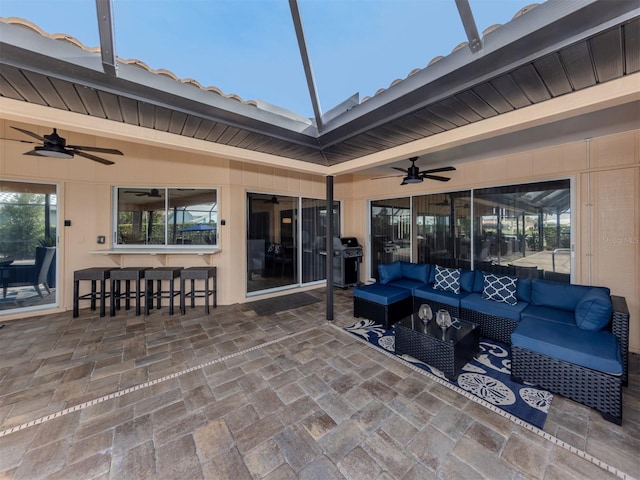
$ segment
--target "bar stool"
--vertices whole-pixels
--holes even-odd
[[[174,284],[174,280],[180,277],[180,273],[183,267],[158,267],[146,272],[147,290],[147,296],[145,304],[145,315],[149,315],[149,311],[153,306],[153,300],[157,298],[157,309],[161,309],[161,301],[164,297],[169,299],[169,314],[173,316],[174,310],[174,297],[180,294],[180,290],[175,291]],[[162,283],[163,279],[169,281],[168,290],[162,290]],[[155,279],[157,282],[157,288],[154,292],[153,283]]]
[[[109,294],[106,289],[106,280],[110,278],[110,274],[111,268],[101,267],[93,267],[74,271],[73,315],[74,319],[79,316],[79,302],[82,300],[90,300],[90,307],[92,311],[96,311],[96,302],[99,302],[100,313],[100,317],[104,317],[106,313],[105,311],[106,299]],[[79,294],[80,288],[80,281],[91,281],[91,292],[81,295]],[[97,285],[99,281],[100,291],[97,291]]]
[[[180,298],[181,314],[185,314],[186,308],[186,297],[190,295],[191,301],[191,308],[195,308],[195,298],[205,298],[205,313],[209,314],[209,296],[213,296],[213,307],[217,308],[217,275],[215,266],[207,267],[191,267],[184,269],[180,272],[181,285],[180,290]],[[196,289],[195,280],[204,280],[204,289]],[[188,293],[185,288],[185,280],[191,280],[191,289]],[[210,279],[213,283],[213,288],[210,288]]]
[[[145,272],[151,269],[150,267],[125,267],[111,270],[111,296],[110,315],[114,317],[116,310],[120,310],[120,300],[125,298],[125,306],[126,310],[130,310],[130,302],[132,299],[136,301],[136,316],[141,315],[141,304],[143,296],[143,291],[144,285],[142,281],[145,276]],[[121,282],[125,280],[125,291],[121,292]],[[134,281],[134,292],[131,291],[131,282]]]

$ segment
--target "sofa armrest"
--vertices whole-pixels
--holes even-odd
[[[629,345],[629,313],[625,297],[615,296],[612,295],[611,298],[613,309],[611,328],[612,332],[618,339],[622,355],[623,365],[623,373],[622,380],[625,387],[628,383],[628,367]]]

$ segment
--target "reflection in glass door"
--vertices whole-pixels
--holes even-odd
[[[411,257],[411,218],[410,197],[371,201],[370,220],[371,238],[371,252],[370,256],[372,277],[378,279],[378,265],[389,263],[397,260],[410,261]]]
[[[302,283],[326,280],[326,258],[325,251],[326,247],[327,219],[327,213],[326,200],[302,198],[301,238],[302,258]],[[336,237],[340,236],[340,207],[338,202],[334,202],[333,211],[333,217],[334,221],[333,232]]]
[[[413,206],[416,229],[414,255],[418,262],[437,264],[444,266],[470,268],[471,248],[471,231],[470,218],[471,204],[469,191],[447,193],[418,196],[413,198]]]
[[[294,197],[279,195],[247,193],[248,220],[247,231],[247,293],[261,292],[303,284],[326,280],[326,251],[327,213],[326,200]],[[340,235],[340,202],[334,202],[333,212],[335,237]]]
[[[474,219],[476,250],[476,268],[495,270],[538,278],[542,277],[569,283],[571,270],[571,233],[570,180],[557,181],[479,189],[474,192]]]
[[[248,235],[247,256],[247,293],[253,292],[274,289],[299,283],[297,264],[298,260],[297,237],[298,199],[294,197],[253,193],[247,193],[248,221],[247,231]]]
[[[6,181],[2,180],[0,186],[0,312],[7,313],[26,308],[48,308],[56,305],[57,217],[57,202],[56,185]]]

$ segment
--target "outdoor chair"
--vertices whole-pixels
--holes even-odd
[[[3,298],[6,298],[8,287],[27,286],[33,286],[37,293],[41,298],[44,296],[40,288],[41,284],[49,295],[51,292],[47,279],[49,270],[51,266],[56,249],[55,247],[46,247],[42,249],[44,253],[36,253],[35,265],[9,265],[2,268],[2,274]]]

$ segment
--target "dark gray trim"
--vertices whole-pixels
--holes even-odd
[[[482,83],[570,45],[586,39],[615,25],[627,22],[638,16],[640,11],[635,0],[621,0],[613,2],[604,0],[564,0],[556,2],[547,2],[495,30],[485,37],[481,57],[476,56],[468,49],[460,49],[390,88],[376,95],[365,102],[326,123],[320,140],[323,148],[338,144],[348,139],[382,124],[387,123],[443,99]]]
[[[312,69],[310,59],[308,54],[302,21],[297,0],[289,0],[289,3],[296,35],[304,70],[310,97],[314,113],[317,129],[320,134],[323,128],[321,109]]]
[[[102,63],[104,72],[108,75],[113,76],[117,76],[117,63],[115,51],[114,28],[112,10],[112,0],[96,0],[96,6],[100,43]]]
[[[482,41],[478,32],[471,8],[468,0],[455,0],[456,5],[468,39],[468,46],[473,53],[476,53],[482,49]]]

